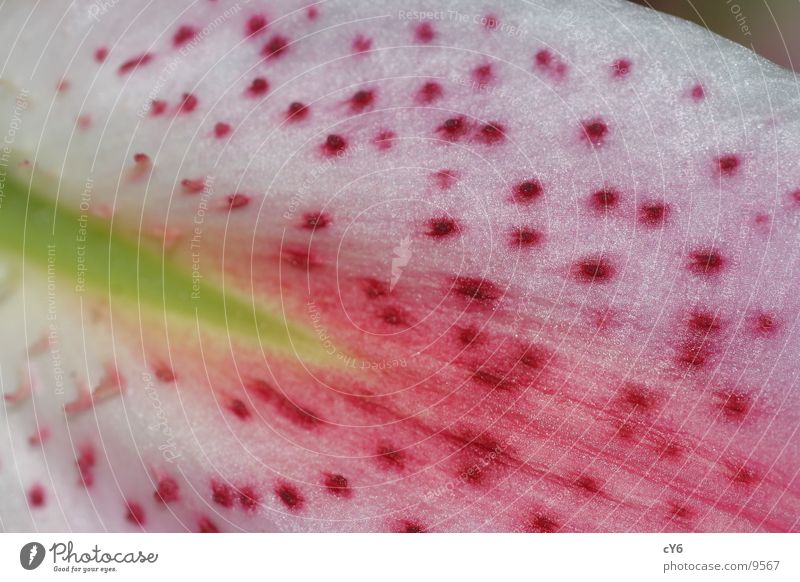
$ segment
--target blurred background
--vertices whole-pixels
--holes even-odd
[[[752,49],[774,62],[796,71],[800,70],[800,0],[630,0],[630,1],[690,20],[721,35]]]

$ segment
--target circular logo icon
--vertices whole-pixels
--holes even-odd
[[[40,566],[44,559],[46,552],[44,546],[37,542],[29,542],[23,546],[20,552],[20,562],[23,568],[27,570],[33,570]]]

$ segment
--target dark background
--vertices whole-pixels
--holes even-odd
[[[702,26],[752,49],[774,62],[791,69],[800,70],[800,0],[630,0],[636,3],[643,5],[696,22]]]

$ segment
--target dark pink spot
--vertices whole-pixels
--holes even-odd
[[[479,335],[479,331],[475,327],[471,326],[472,327],[463,328],[458,330],[457,335],[459,342],[465,346],[470,346],[478,339]]]
[[[652,228],[657,228],[663,226],[667,221],[669,214],[669,206],[662,202],[658,201],[650,201],[642,204],[639,209],[639,221],[645,226]]]
[[[760,480],[755,470],[743,464],[739,465],[733,464],[729,464],[729,472],[731,480],[735,483],[742,485],[753,485]]]
[[[88,488],[92,486],[94,481],[93,469],[96,463],[96,459],[94,450],[92,446],[88,444],[81,446],[76,462],[80,478],[79,483]]]
[[[641,442],[641,423],[633,420],[625,420],[618,424],[617,432],[613,436],[621,440],[636,443]]]
[[[739,422],[744,420],[752,408],[752,399],[748,394],[738,391],[730,391],[728,392],[718,392],[716,395],[718,399],[720,409],[724,417],[729,420]]]
[[[229,508],[234,505],[235,497],[233,489],[228,484],[216,481],[212,481],[211,488],[212,486],[212,495],[211,497],[213,502],[223,507]]]
[[[263,14],[254,14],[248,18],[245,28],[245,33],[246,37],[251,37],[263,31],[268,25],[268,20]]]
[[[178,114],[185,114],[193,112],[196,108],[198,104],[198,100],[197,97],[190,93],[184,93],[182,96],[181,101],[178,107]]]
[[[304,119],[308,116],[309,111],[309,107],[304,104],[300,102],[293,102],[288,106],[286,114],[287,120],[293,122],[300,121]]]
[[[195,38],[197,31],[193,26],[187,25],[181,25],[175,33],[173,37],[173,44],[177,47],[181,46],[185,44]]]
[[[455,473],[455,477],[462,480],[465,483],[469,485],[476,486],[480,485],[485,482],[486,472],[491,466],[482,467],[477,464],[465,465]]]
[[[253,79],[250,85],[246,90],[246,94],[251,97],[260,97],[266,94],[270,87],[269,82],[264,77],[258,77]]]
[[[201,178],[197,179],[183,179],[181,182],[181,186],[185,192],[193,194],[201,192],[205,189],[206,182],[205,178]]]
[[[308,19],[310,20],[314,20],[318,17],[319,13],[317,6],[312,5],[307,8],[306,13]]]
[[[541,49],[535,54],[534,61],[534,67],[540,72],[550,77],[555,80],[562,80],[566,75],[567,71],[567,67],[566,63],[547,49]]]
[[[499,390],[506,390],[512,387],[512,383],[509,378],[502,375],[486,369],[478,369],[472,373],[471,378],[478,383]]]
[[[463,298],[483,304],[492,304],[501,298],[503,294],[501,289],[495,284],[490,281],[481,278],[458,276],[453,279],[452,284],[452,291]]]
[[[322,212],[308,212],[303,215],[303,218],[300,226],[304,229],[314,231],[318,229],[326,228],[331,222],[330,216]]]
[[[763,232],[769,232],[770,219],[770,215],[764,212],[759,212],[754,215],[753,219],[753,223]]]
[[[653,409],[655,405],[655,399],[647,390],[643,385],[632,383],[627,383],[622,389],[619,398],[620,402],[629,409],[640,412],[648,411]]]
[[[253,511],[258,508],[261,502],[261,498],[257,491],[252,486],[242,486],[238,491],[237,499],[240,506],[247,511]]]
[[[373,299],[386,296],[389,294],[390,290],[386,283],[372,278],[362,279],[361,286],[368,298]]]
[[[689,92],[692,99],[697,102],[703,101],[707,93],[702,85],[698,83],[691,87],[690,92]]]
[[[483,125],[480,129],[477,135],[478,141],[484,144],[493,145],[502,142],[505,138],[505,130],[504,126],[496,122],[490,122]]]
[[[463,117],[456,117],[454,118],[449,118],[442,123],[437,129],[437,133],[441,134],[444,138],[450,141],[456,141],[465,135],[468,129],[466,121]]]
[[[719,174],[728,177],[735,175],[738,171],[741,164],[741,161],[738,155],[732,154],[725,154],[727,155],[720,156],[716,158],[716,166]]]
[[[543,514],[536,514],[527,521],[525,529],[527,532],[534,533],[555,533],[560,529],[560,525],[552,518]]]
[[[458,176],[455,171],[446,169],[435,172],[432,177],[438,188],[442,190],[449,190],[456,183]]]
[[[509,243],[512,248],[519,249],[534,247],[541,244],[543,237],[541,233],[536,229],[525,227],[515,227],[510,230],[509,237]]]
[[[147,175],[152,167],[152,162],[150,158],[147,154],[139,152],[134,154],[133,159],[135,165],[132,170],[129,176],[132,181],[135,181],[140,179]]]
[[[762,312],[755,315],[752,319],[751,326],[756,335],[764,337],[770,337],[775,335],[779,328],[778,322],[775,316],[771,314]]]
[[[94,58],[96,62],[101,63],[105,61],[108,55],[108,49],[105,47],[100,47],[95,50],[94,54]]]
[[[584,283],[606,283],[611,281],[614,277],[616,270],[609,261],[602,257],[589,257],[578,261],[573,265],[572,270],[573,277],[578,281]]]
[[[304,504],[304,499],[298,490],[293,486],[287,483],[279,483],[275,489],[275,493],[286,508],[292,511],[301,510]]]
[[[486,85],[492,82],[494,77],[492,68],[492,64],[486,64],[476,67],[472,72],[472,76],[474,81],[479,85]]]
[[[262,55],[268,59],[274,59],[279,57],[287,51],[289,43],[287,38],[280,35],[276,35],[269,40],[264,46],[262,50]]]
[[[612,188],[603,188],[592,193],[590,199],[590,205],[594,210],[602,212],[611,210],[618,205],[620,197],[620,193],[616,190]]]
[[[294,424],[304,429],[311,429],[321,422],[318,416],[313,412],[296,404],[283,394],[264,381],[259,379],[248,381],[246,389],[262,400],[275,408],[279,414]]]
[[[154,497],[156,501],[166,504],[178,501],[180,498],[180,492],[178,483],[172,478],[168,477],[164,477],[158,481],[157,487],[154,493]]]
[[[423,84],[417,93],[416,97],[416,101],[421,104],[425,105],[433,103],[438,100],[443,96],[443,88],[438,82],[432,81],[428,81]]]
[[[380,150],[384,151],[388,150],[392,148],[393,144],[397,137],[397,135],[394,131],[390,130],[382,130],[377,134],[373,140],[374,145]]]
[[[587,475],[581,475],[575,479],[574,484],[577,488],[592,494],[598,493],[600,490],[600,486],[597,481],[593,478]]]
[[[214,127],[214,134],[216,138],[223,138],[230,134],[232,127],[230,124],[223,122],[217,122]]]
[[[137,68],[145,65],[152,61],[153,55],[149,53],[143,53],[126,61],[119,67],[118,72],[121,76],[131,72]]]
[[[229,210],[234,210],[243,207],[247,205],[251,202],[251,197],[245,194],[239,193],[234,193],[227,196],[226,205]]]
[[[632,67],[632,62],[628,59],[622,58],[616,60],[612,63],[611,68],[612,76],[616,78],[622,78],[628,76],[630,72]]]
[[[705,336],[719,331],[721,327],[721,322],[716,313],[700,310],[696,310],[691,313],[687,323],[687,328],[690,333]]]
[[[676,362],[682,366],[692,369],[698,369],[704,367],[708,362],[712,354],[710,343],[712,339],[721,329],[721,322],[715,313],[705,310],[698,309],[693,311],[690,315],[686,325],[686,335],[684,340],[678,347]]]
[[[90,469],[95,466],[96,461],[94,453],[94,448],[90,445],[85,445],[80,448],[80,453],[78,456],[78,466],[82,469]]]
[[[150,106],[150,112],[152,116],[158,116],[164,113],[168,107],[168,103],[163,100],[152,100]]]
[[[45,504],[45,491],[43,487],[39,484],[34,484],[29,490],[27,496],[29,505],[34,508],[41,507]]]
[[[372,40],[369,38],[362,35],[357,35],[354,39],[352,43],[352,48],[353,52],[357,54],[366,52],[370,50],[372,45]]]
[[[447,217],[436,217],[438,218],[433,218],[428,221],[428,229],[426,233],[429,236],[433,238],[444,238],[455,235],[460,234],[460,227],[454,219]]]
[[[726,262],[720,253],[713,249],[699,249],[689,253],[689,260],[688,269],[693,273],[697,275],[705,275],[707,276],[720,274],[725,266]]]
[[[336,134],[329,134],[322,146],[323,153],[330,157],[342,154],[346,151],[348,144],[343,136]]]
[[[380,445],[377,449],[376,453],[378,462],[387,470],[403,470],[405,463],[405,453],[395,449],[389,445]]]
[[[324,485],[327,491],[336,497],[345,498],[350,498],[352,495],[352,490],[349,485],[347,478],[339,474],[326,474],[324,480]]]
[[[538,68],[544,68],[549,67],[553,60],[553,56],[551,52],[545,49],[540,49],[535,55],[534,59],[535,63]]]
[[[351,112],[359,113],[369,108],[374,104],[375,98],[375,90],[359,90],[349,100]]]
[[[423,22],[416,26],[414,31],[414,35],[417,42],[426,44],[432,42],[436,35],[434,28],[429,22]]]
[[[416,521],[409,521],[407,520],[400,523],[399,530],[398,528],[399,533],[425,533],[427,529],[423,525]]]
[[[657,451],[659,455],[659,458],[676,460],[681,458],[686,453],[686,447],[680,443],[672,440],[664,442],[662,438],[662,443],[659,443]]]
[[[538,370],[544,368],[549,360],[552,358],[545,349],[534,345],[528,345],[524,350],[518,361],[522,364],[530,368]]]
[[[482,25],[488,30],[496,30],[499,26],[499,21],[496,15],[488,14],[481,19]]]
[[[245,402],[238,398],[234,398],[229,401],[228,405],[228,409],[238,418],[243,421],[248,421],[251,417],[251,412],[245,403]]]
[[[693,517],[694,513],[692,510],[683,503],[672,501],[668,504],[669,515],[672,519],[684,521]]]
[[[593,118],[582,123],[582,136],[587,142],[593,146],[601,146],[604,142],[609,132],[609,129],[606,123],[600,118]]]
[[[407,326],[407,314],[403,309],[393,306],[389,306],[382,310],[379,315],[382,320],[389,325],[396,326]]]
[[[145,513],[143,507],[139,504],[129,500],[126,504],[127,513],[126,514],[126,520],[131,523],[139,526],[143,526],[145,522]]]
[[[201,517],[198,521],[198,529],[199,533],[219,533],[219,530],[217,526],[210,518],[206,517]]]
[[[537,179],[530,179],[517,184],[514,188],[513,193],[513,202],[522,203],[526,204],[532,202],[540,197],[543,193],[543,187]]]
[[[711,355],[708,348],[703,338],[692,338],[679,346],[676,358],[677,363],[687,368],[698,369],[704,367],[708,361]]]
[[[157,379],[162,382],[168,383],[176,381],[176,376],[173,370],[168,367],[164,365],[160,365],[154,369],[154,373]]]

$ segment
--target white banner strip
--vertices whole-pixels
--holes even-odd
[[[86,579],[123,581],[182,579],[215,580],[316,580],[334,582],[434,580],[528,582],[550,578],[556,580],[733,580],[800,581],[800,534],[463,534],[377,535],[355,534],[221,534],[0,534],[0,580]]]

